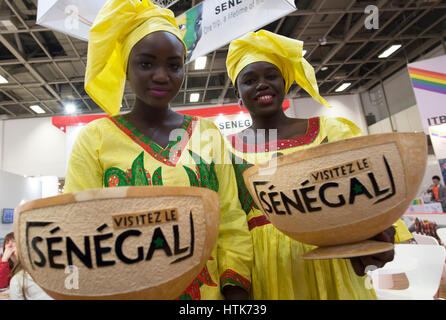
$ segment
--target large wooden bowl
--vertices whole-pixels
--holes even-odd
[[[425,172],[427,156],[426,137],[424,133],[391,133],[358,137],[321,145],[278,157],[260,165],[252,167],[243,173],[245,182],[256,204],[274,226],[292,238],[304,243],[315,245],[321,247],[303,256],[307,259],[340,258],[367,255],[392,249],[392,244],[382,242],[364,241],[376,235],[392,225],[406,210],[416,195]]]
[[[14,229],[20,261],[39,286],[55,299],[174,299],[181,294],[200,272],[209,258],[216,242],[220,217],[219,198],[216,192],[204,188],[184,187],[151,186],[147,187],[125,187],[89,190],[31,201],[19,206],[15,213]]]

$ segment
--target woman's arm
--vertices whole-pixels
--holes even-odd
[[[253,253],[252,242],[247,223],[246,214],[241,208],[238,198],[237,188],[232,165],[227,164],[217,166],[217,174],[219,181],[219,191],[221,211],[221,216],[218,240],[218,259],[221,288],[223,293],[227,299],[247,299],[251,284],[251,272]]]
[[[5,261],[0,261],[0,288],[6,288],[9,286],[10,282],[10,270],[9,263],[8,261],[4,262]]]
[[[99,155],[99,148],[101,136],[99,131],[93,123],[91,123],[81,130],[74,144],[70,155],[65,182],[64,193],[66,193],[96,188],[103,188],[103,170],[100,164]]]
[[[248,227],[246,213],[242,210],[238,196],[238,189],[232,164],[222,136],[216,126],[212,123],[210,128],[216,132],[214,136],[218,137],[217,149],[214,154],[216,173],[219,184],[218,192],[220,200],[220,225],[217,246],[218,263],[220,278],[220,287],[226,299],[248,299],[251,286],[251,272],[253,257],[252,239]]]

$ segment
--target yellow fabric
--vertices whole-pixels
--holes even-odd
[[[218,130],[211,121],[189,117],[191,125],[184,128],[192,132],[191,136],[184,148],[176,164],[169,163],[160,158],[166,152],[159,152],[162,148],[143,135],[135,128],[121,117],[116,117],[95,120],[82,129],[74,145],[70,156],[64,192],[71,192],[93,188],[101,188],[107,186],[116,186],[117,182],[116,175],[110,175],[116,168],[128,175],[135,176],[141,170],[132,168],[136,158],[142,160],[141,167],[149,179],[149,184],[160,184],[168,186],[191,186],[192,184],[185,166],[194,172],[203,174],[192,155],[196,154],[202,158],[205,164],[215,163],[215,171],[210,171],[218,181],[218,193],[220,198],[221,218],[217,243],[212,252],[212,258],[206,265],[210,276],[215,286],[204,284],[199,288],[200,299],[223,299],[219,285],[237,285],[245,288],[250,286],[253,251],[245,214],[241,208],[237,198],[237,186],[232,166],[227,153],[222,150],[225,145],[223,138]],[[197,174],[202,187],[209,187],[210,177],[203,177]],[[175,150],[179,143],[178,140],[170,142],[171,150]],[[121,179],[117,186],[124,185],[127,181]],[[130,138],[125,129],[130,130],[134,138]],[[248,281],[237,282],[237,276]],[[175,152],[166,159],[171,159]],[[142,184],[140,175],[140,182],[132,184]],[[142,140],[143,144],[137,142]]]
[[[294,82],[294,81],[306,91],[317,101],[326,106],[329,106],[325,99],[320,96],[315,75],[314,69],[302,55],[303,45],[302,41],[289,38],[264,30],[259,30],[261,31],[248,33],[238,39],[232,41],[230,44],[226,62],[229,77],[234,85],[238,75],[245,67],[251,63],[265,61],[273,64],[280,70],[285,81],[285,94]]]
[[[373,300],[377,298],[366,276],[360,277],[356,275],[349,259],[341,259],[304,261],[300,256],[316,247],[301,243],[290,238],[278,230],[271,223],[255,227],[250,230],[254,248],[254,265],[252,273],[252,295],[253,299],[280,300],[296,299],[309,300],[357,300]],[[239,151],[227,140],[228,145],[234,155],[239,159],[233,160],[237,179],[240,187],[241,171],[246,169],[240,166],[247,165],[234,162],[243,159],[253,165],[266,161],[279,154],[287,154],[324,143],[362,135],[361,130],[352,122],[343,118],[335,118],[321,117],[313,122],[319,129],[308,143],[293,147],[288,146],[298,140],[292,139],[278,140],[277,145],[280,149],[276,151],[252,153]],[[249,207],[248,221],[254,218],[263,216],[262,212],[254,207]],[[408,229],[398,222],[397,235],[400,240]],[[246,203],[246,198],[240,198],[241,204]]]
[[[87,64],[85,79],[85,90],[94,101],[105,111],[110,115],[115,115],[119,112],[125,85],[128,58],[134,45],[147,35],[157,31],[166,31],[175,35],[184,44],[179,29],[172,11],[157,6],[148,0],[108,0],[98,14],[89,33]]]
[[[413,239],[413,235],[412,234],[408,229],[407,227],[401,219],[400,219],[395,223],[393,224],[393,228],[394,227],[396,231],[395,238],[395,243],[399,243],[404,242],[408,240]]]

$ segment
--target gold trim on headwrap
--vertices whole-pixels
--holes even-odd
[[[327,101],[320,96],[315,75],[314,69],[302,55],[303,47],[303,42],[301,41],[289,38],[264,30],[259,30],[261,31],[248,33],[240,38],[232,41],[230,44],[226,62],[228,75],[234,85],[238,75],[246,66],[252,63],[264,61],[273,64],[280,70],[285,81],[285,93],[287,93],[294,81],[306,91],[317,101],[324,105],[329,107]]]
[[[148,0],[108,0],[100,11],[95,20],[89,34],[87,65],[85,79],[85,89],[88,94],[100,107],[110,115],[115,115],[119,113],[125,86],[126,74],[128,60],[132,47],[148,34],[158,31],[166,31],[175,35],[184,44],[186,56],[186,46],[183,41],[173,13],[171,10],[158,7]]]

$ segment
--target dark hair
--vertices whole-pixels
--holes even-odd
[[[3,253],[4,255],[6,245],[9,241],[14,240],[15,240],[14,233],[12,232],[10,233],[9,233],[5,236],[3,244]],[[11,270],[14,266],[13,260],[9,259],[9,266]]]
[[[21,261],[17,261],[17,262],[13,268],[12,269],[10,273],[11,278],[15,275],[22,270],[23,270],[23,268],[20,262]]]
[[[441,180],[439,176],[436,175],[431,178],[434,179],[441,181],[439,180]]]
[[[3,252],[5,249],[6,243],[10,241],[10,240],[14,240],[15,239],[14,234],[13,232],[6,234],[5,238],[4,239],[3,248]]]

